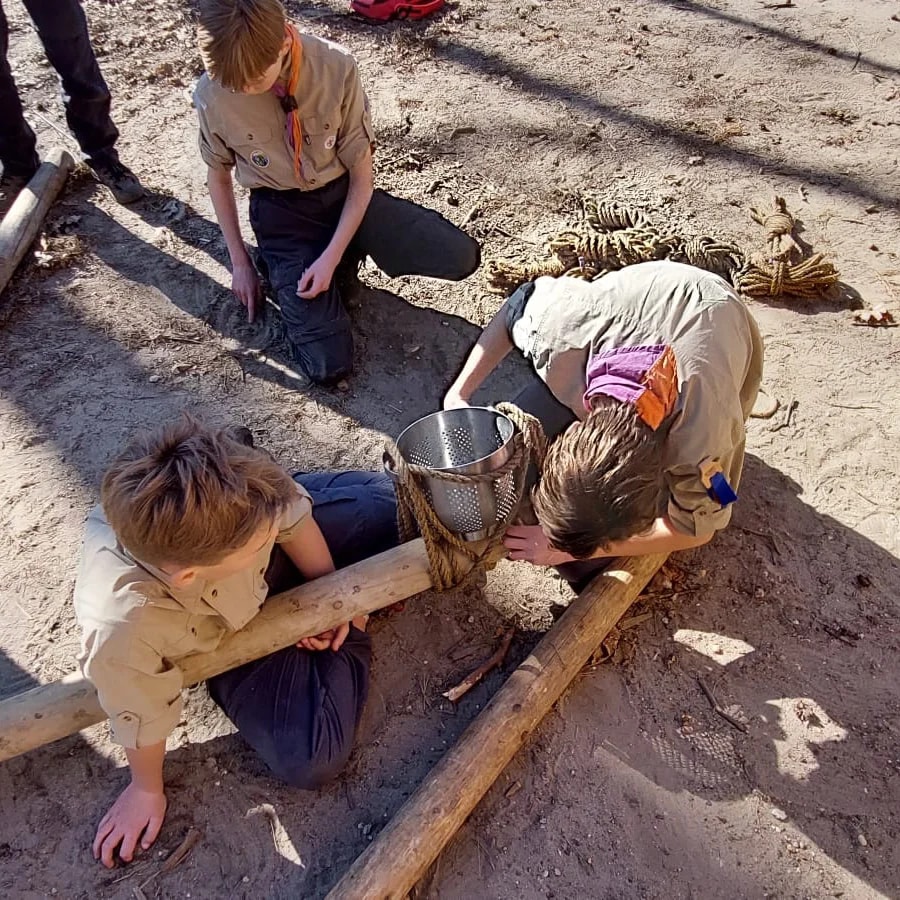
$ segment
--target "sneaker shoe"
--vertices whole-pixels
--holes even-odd
[[[139,180],[129,168],[115,158],[95,157],[86,161],[97,179],[109,189],[118,203],[126,205],[142,199],[145,195],[145,191]]]

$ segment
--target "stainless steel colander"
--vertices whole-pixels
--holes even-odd
[[[477,406],[433,413],[409,425],[397,439],[397,447],[407,463],[439,471],[460,474],[488,474],[502,467],[513,455],[515,427],[510,419],[496,410]],[[460,484],[424,476],[433,509],[445,527],[471,541],[482,540],[490,536],[498,525],[504,522],[513,510],[517,494],[517,480],[523,474],[510,471],[493,480],[467,484]]]

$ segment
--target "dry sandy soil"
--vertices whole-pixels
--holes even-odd
[[[804,237],[839,266],[845,288],[815,305],[751,304],[767,340],[767,390],[782,403],[775,418],[750,422],[748,467],[733,525],[708,548],[676,558],[634,609],[651,617],[622,634],[613,662],[586,669],[501,778],[416,892],[421,898],[795,898],[900,896],[900,674],[898,423],[900,332],[852,325],[851,305],[898,309],[898,147],[900,143],[900,8],[895,2],[686,0],[461,0],[427,23],[375,26],[352,18],[335,0],[289,5],[303,27],[347,45],[358,56],[376,116],[379,184],[461,221],[483,242],[485,260],[529,250],[568,220],[579,192],[640,205],[662,224],[758,247],[763,238],[747,207],[782,193],[804,224]],[[70,602],[83,522],[104,465],[130,432],[188,409],[221,423],[243,422],[290,468],[378,467],[383,438],[435,407],[479,327],[499,304],[482,272],[460,286],[363,274],[370,287],[354,312],[360,363],[347,391],[297,390],[286,371],[274,317],[248,328],[229,292],[224,247],[206,195],[188,93],[199,70],[188,3],[87,3],[94,41],[114,95],[123,156],[154,193],[126,210],[86,178],[75,179],[49,217],[41,255],[29,259],[4,297],[0,349],[0,693],[7,695],[70,671],[79,641]],[[130,868],[107,873],[89,858],[95,822],[127,781],[122,757],[101,726],[0,766],[0,893],[9,897],[127,898],[194,825],[205,834],[186,864],[143,888],[157,897],[322,897],[503,681],[497,672],[452,710],[439,693],[490,652],[504,623],[519,627],[511,662],[521,659],[569,596],[547,572],[504,563],[481,590],[419,597],[402,614],[375,622],[374,686],[362,741],[343,782],[314,796],[287,790],[269,778],[200,689],[193,690],[166,762],[171,808],[157,848]],[[43,148],[65,141],[55,81],[19,0],[4,0],[12,23],[11,60]],[[526,370],[513,362],[484,390],[484,400],[509,399]],[[744,734],[713,713],[697,684],[705,675],[722,705],[749,725]],[[270,803],[280,822],[276,841],[266,817],[247,813]]]

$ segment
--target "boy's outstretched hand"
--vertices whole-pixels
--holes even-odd
[[[132,782],[124,790],[99,824],[92,848],[95,859],[99,859],[107,868],[113,868],[115,864],[114,856],[118,847],[119,857],[125,862],[131,862],[139,839],[143,850],[149,849],[156,839],[162,826],[167,806],[167,800],[163,789],[144,790]]]
[[[536,565],[553,566],[572,561],[573,557],[567,553],[557,550],[550,546],[549,542],[540,525],[514,525],[508,529],[504,538],[504,543],[508,551],[508,558],[512,560],[526,561]]]

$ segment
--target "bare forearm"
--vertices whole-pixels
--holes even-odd
[[[305,578],[314,579],[334,571],[335,567],[329,550],[321,531],[313,518],[309,516],[302,524],[294,536],[288,541],[281,544],[282,548]]]
[[[669,553],[691,549],[704,545],[712,539],[713,534],[698,537],[678,531],[667,517],[659,517],[651,529],[643,534],[637,535],[622,541],[615,542],[595,552],[592,558],[627,556],[636,556],[654,553]]]
[[[336,230],[323,255],[328,257],[337,264],[342,257],[357,231],[367,211],[374,189],[374,179],[371,152],[367,152],[363,158],[351,169],[348,190]]]
[[[453,395],[467,402],[486,378],[508,354],[513,346],[506,327],[507,304],[504,304],[485,328],[466,360],[458,376],[448,392],[448,396]]]
[[[165,740],[156,744],[136,749],[126,748],[125,752],[130,767],[133,784],[142,790],[150,792],[162,792],[164,787],[163,774],[163,765],[166,749]]]
[[[232,179],[229,172],[212,169],[208,169],[207,184],[214,211],[225,240],[233,266],[246,264],[249,260],[241,233],[239,220]]]

